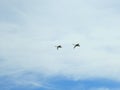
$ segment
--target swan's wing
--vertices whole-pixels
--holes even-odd
[[[58,45],[57,47],[57,51],[59,49]]]
[[[75,44],[73,48],[76,48],[76,46]]]

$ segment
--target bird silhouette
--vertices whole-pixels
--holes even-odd
[[[78,43],[76,44],[72,44],[75,46],[72,48],[80,47],[80,44]]]
[[[58,51],[59,48],[63,48],[61,47],[63,46],[59,45],[54,47],[58,48],[57,49]]]

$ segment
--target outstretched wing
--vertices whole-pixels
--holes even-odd
[[[76,46],[75,44],[73,48],[76,48]]]
[[[57,51],[59,49],[58,45],[57,47]]]

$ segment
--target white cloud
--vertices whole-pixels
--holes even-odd
[[[112,90],[108,88],[91,88],[93,89],[89,89],[92,90]]]
[[[89,90],[119,90],[120,88],[110,88],[104,87],[100,87],[98,88],[92,88]]]
[[[13,2],[10,2],[8,7],[14,6],[9,10],[12,10],[18,14],[18,18],[21,17],[25,20],[19,22],[21,23],[15,23],[9,24],[5,22],[0,29],[0,33],[2,33],[0,36],[0,50],[1,56],[7,60],[2,63],[0,67],[1,75],[9,74],[8,71],[11,72],[25,70],[32,71],[45,74],[46,76],[63,75],[79,80],[78,79],[94,78],[96,77],[120,80],[119,76],[120,74],[119,68],[120,60],[119,62],[120,56],[119,57],[120,49],[120,44],[119,39],[120,39],[119,35],[120,31],[119,30],[120,28],[118,23],[120,22],[119,17],[120,19],[119,12],[114,5],[119,3],[119,1],[115,1],[111,0],[109,3],[107,0],[103,1],[96,1],[92,0],[90,1],[86,0],[86,1],[80,0],[82,1],[74,0],[76,1],[68,0],[64,0],[59,1],[55,0],[47,1],[23,1],[19,2],[13,0]],[[81,46],[80,48],[73,50],[72,43],[80,42]],[[53,47],[57,44],[62,44],[64,47],[58,51]],[[107,51],[107,47],[112,48],[114,52]],[[14,33],[10,33],[9,31],[15,30],[19,30]],[[19,3],[24,6],[19,6]]]

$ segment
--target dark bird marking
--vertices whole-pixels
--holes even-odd
[[[72,44],[75,46],[72,48],[80,47],[80,44],[78,43],[76,44]]]
[[[57,49],[58,51],[59,48],[63,48],[61,47],[63,46],[59,45],[54,47],[58,48]]]

